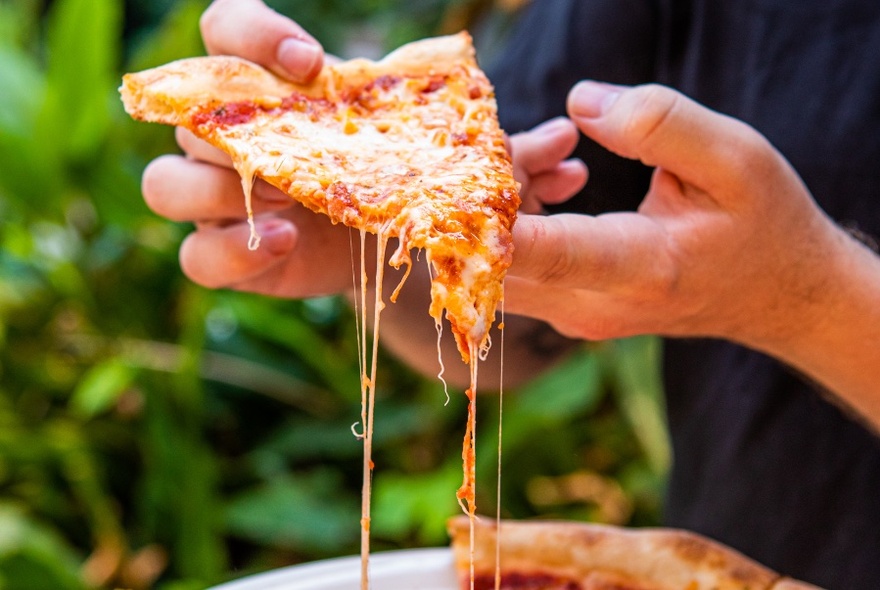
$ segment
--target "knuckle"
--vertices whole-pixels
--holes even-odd
[[[208,271],[210,265],[205,265],[203,256],[200,255],[200,249],[199,242],[201,237],[198,232],[193,232],[184,239],[180,247],[179,254],[179,263],[184,275],[197,284],[209,288],[218,288],[222,286],[216,274]]]
[[[677,256],[666,251],[642,255],[647,262],[641,265],[635,270],[627,287],[621,294],[626,301],[646,314],[655,316],[658,320],[663,317],[670,317],[675,314],[674,310],[686,299],[686,294],[682,289],[681,263],[676,260]]]
[[[559,223],[554,217],[545,217],[542,223],[533,224],[530,239],[532,243],[549,244],[542,249],[542,255],[535,269],[534,280],[544,283],[558,283],[571,276],[575,269],[575,257],[568,242],[564,237],[566,235],[564,231],[554,231]]]
[[[571,276],[572,272],[575,270],[572,258],[564,248],[554,253],[547,263],[538,279],[550,283],[557,283]]]
[[[222,53],[222,47],[230,41],[224,37],[228,35],[230,25],[236,15],[247,8],[241,5],[244,0],[214,0],[201,15],[199,21],[199,27],[205,46],[209,53]]]
[[[678,299],[677,295],[680,289],[681,282],[679,274],[672,268],[668,265],[657,267],[649,279],[649,291],[655,294],[655,299],[665,302],[672,301]]]
[[[662,132],[664,125],[669,119],[681,99],[681,95],[666,87],[658,84],[648,84],[631,89],[629,98],[632,103],[626,120],[624,124],[624,133],[629,137],[635,138],[636,142],[637,155],[650,150]]]
[[[733,140],[728,142],[725,157],[728,171],[730,176],[729,180],[734,186],[743,188],[754,183],[756,179],[766,181],[773,176],[777,170],[779,164],[777,155],[774,149],[762,135],[746,124],[741,122],[735,122],[736,130]]]
[[[148,207],[155,213],[162,215],[167,215],[167,200],[165,196],[167,184],[165,180],[167,168],[174,156],[168,155],[163,155],[150,162],[143,171],[141,182],[141,189],[144,200]]]
[[[223,0],[214,0],[202,14],[199,19],[199,29],[205,43],[209,50],[211,49],[212,34],[216,27],[217,22],[223,9],[222,6],[226,2]]]

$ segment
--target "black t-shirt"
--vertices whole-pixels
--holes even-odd
[[[880,2],[869,0],[534,0],[490,74],[496,87],[502,124],[511,132],[563,113],[566,93],[577,80],[589,78],[627,84],[655,81],[677,88],[707,106],[751,123],[779,149],[799,172],[821,207],[840,223],[880,237]],[[719,340],[668,340],[664,364],[669,422],[674,452],[665,516],[668,525],[698,531],[736,548],[780,572],[833,589],[880,589],[880,439],[844,414],[813,385],[767,356]],[[650,171],[635,163],[621,160],[585,139],[577,152],[591,167],[588,189],[563,207],[590,214],[636,207],[646,190]]]

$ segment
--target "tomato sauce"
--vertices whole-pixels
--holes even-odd
[[[582,586],[578,582],[547,574],[535,573],[525,573],[514,572],[501,575],[500,590],[582,590]],[[479,575],[474,578],[474,590],[495,590],[495,577],[490,575]]]

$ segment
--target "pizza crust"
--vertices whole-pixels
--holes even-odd
[[[263,67],[241,58],[230,56],[213,56],[182,59],[151,69],[124,75],[120,93],[126,110],[133,118],[172,125],[186,125],[191,111],[230,102],[253,101],[269,104],[297,92],[306,96],[333,98],[336,89],[345,85],[354,86],[384,75],[409,76],[429,75],[434,71],[444,71],[461,64],[477,66],[470,35],[463,31],[458,34],[421,40],[403,46],[378,61],[356,59],[325,66],[309,84],[298,84],[282,79]]]
[[[124,75],[120,93],[126,110],[133,118],[172,125],[182,125],[186,123],[192,110],[214,104],[251,100],[255,97],[283,97],[296,90],[303,92],[307,87],[284,81],[258,65],[237,57],[227,56],[214,56],[182,59],[148,70]]]
[[[547,585],[521,585],[534,590],[565,588],[584,590],[613,587],[626,590],[817,590],[812,586],[785,578],[730,548],[691,532],[672,529],[632,529],[588,523],[533,521],[523,522],[501,521],[500,567],[502,578],[519,575],[521,579],[547,577]],[[494,580],[497,530],[495,520],[479,519],[475,525],[474,570],[477,578]],[[470,547],[468,518],[458,517],[450,520],[448,525],[456,567],[464,588],[469,588]],[[501,588],[516,588],[515,583]]]

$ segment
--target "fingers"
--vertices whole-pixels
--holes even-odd
[[[162,216],[175,221],[209,221],[213,222],[244,219],[246,212],[240,177],[235,171],[187,159],[179,156],[167,155],[156,159],[147,166],[142,177],[142,191],[146,202],[153,211]],[[280,191],[262,181],[256,181],[253,192],[253,205],[256,213],[288,209],[293,203],[292,199]]]
[[[511,275],[547,286],[632,294],[647,298],[671,290],[676,278],[668,236],[662,226],[649,217],[634,213],[614,213],[595,217],[571,214],[544,216],[524,215],[519,217],[514,228],[515,253],[513,263],[509,271]]]
[[[528,194],[524,201],[525,208],[520,209],[527,213],[536,213],[540,211],[540,205],[557,204],[564,202],[583,188],[587,180],[588,173],[586,165],[580,160],[571,159],[561,162],[553,169],[531,178],[528,189]],[[537,208],[531,206],[537,204]]]
[[[684,181],[711,192],[720,187],[740,186],[755,174],[767,169],[768,162],[776,165],[779,157],[763,137],[744,123],[705,108],[672,89],[657,85],[648,85],[629,88],[587,81],[575,85],[568,97],[568,109],[572,119],[585,134],[609,149],[625,157],[639,159],[646,164],[666,168]],[[721,191],[720,197],[737,191]]]
[[[200,228],[185,239],[180,250],[180,264],[185,274],[194,282],[210,288],[233,287],[266,275],[269,270],[282,263],[295,246],[298,235],[295,226],[289,221],[275,217],[256,220],[256,228],[261,238],[260,247],[255,250],[247,249],[249,230],[246,224],[240,223],[227,227]]]
[[[516,166],[531,175],[550,170],[558,163],[569,156],[577,144],[579,138],[577,128],[569,119],[561,117],[550,120],[528,131],[516,134],[509,138],[510,146]]]
[[[508,140],[509,148],[513,156],[515,178],[521,183],[522,211],[526,213],[539,213],[544,205],[563,202],[581,189],[587,181],[587,167],[579,160],[563,160],[573,151],[578,141],[578,132],[571,120],[561,117],[542,124],[529,131],[511,136]]]
[[[204,43],[209,53],[236,55],[265,66],[279,75],[297,82],[307,82],[319,72],[323,63],[323,50],[318,42],[293,21],[275,12],[259,0],[215,0],[203,14],[200,23]]]

